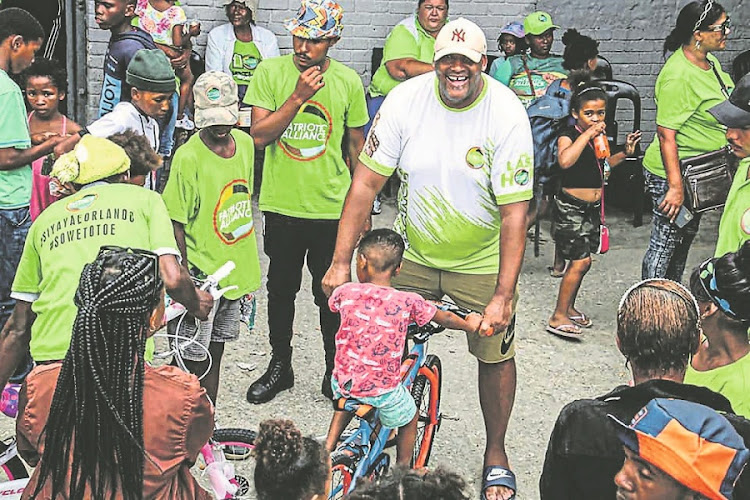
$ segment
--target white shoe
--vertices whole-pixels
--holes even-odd
[[[175,128],[179,128],[187,131],[191,131],[195,129],[195,125],[193,121],[185,114],[183,117],[176,120],[175,124]]]
[[[371,212],[372,215],[377,215],[381,214],[382,210],[382,204],[380,199],[380,195],[379,196],[378,194],[374,200]]]

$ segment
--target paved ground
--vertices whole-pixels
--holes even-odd
[[[530,243],[522,274],[517,335],[518,392],[507,439],[508,452],[519,481],[519,500],[538,499],[538,480],[550,431],[561,406],[574,399],[599,395],[628,380],[629,375],[623,359],[616,349],[613,336],[616,306],[622,293],[640,277],[640,264],[649,236],[648,216],[644,226],[633,229],[626,214],[612,210],[608,214],[612,246],[608,254],[597,257],[585,282],[577,305],[596,321],[582,341],[567,341],[545,333],[544,328],[554,305],[559,281],[549,277],[546,267],[551,261],[552,243],[544,243],[541,258],[534,258]],[[319,393],[323,373],[322,348],[316,310],[309,292],[310,282],[307,274],[297,301],[294,348],[295,387],[265,405],[250,405],[245,400],[245,392],[250,383],[264,370],[268,360],[266,305],[265,290],[260,291],[256,329],[231,345],[225,357],[217,414],[220,427],[254,427],[263,419],[284,417],[295,420],[304,433],[320,436],[326,432],[331,412],[330,405]],[[476,363],[466,350],[463,334],[451,332],[436,337],[430,344],[430,352],[440,355],[444,371],[442,400],[444,420],[436,439],[431,465],[445,464],[461,473],[478,493],[484,443],[483,424],[476,391]],[[703,221],[703,227],[690,255],[689,269],[713,252],[718,224],[718,214],[711,214]],[[375,226],[389,225],[393,217],[393,206],[387,204],[383,214],[375,219]],[[9,418],[0,420],[0,436],[6,436],[13,430]],[[254,372],[239,369],[238,362],[258,365]],[[263,255],[262,266],[267,268],[267,260]]]

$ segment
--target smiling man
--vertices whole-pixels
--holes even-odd
[[[334,260],[322,284],[327,293],[351,278],[350,267],[353,250],[376,194],[395,170],[402,180],[394,229],[407,241],[402,273],[393,280],[394,287],[420,293],[426,298],[438,300],[447,294],[461,306],[485,313],[480,331],[467,337],[470,352],[477,358],[479,369],[479,395],[488,436],[484,458],[483,493],[488,500],[513,498],[516,487],[514,475],[509,468],[504,441],[515,393],[516,373],[514,354],[516,289],[525,247],[525,216],[533,185],[533,150],[530,125],[523,107],[511,91],[482,73],[487,64],[485,35],[477,25],[463,18],[445,24],[435,41],[435,71],[404,81],[389,93],[371,127],[344,206]]]
[[[285,25],[293,37],[293,54],[262,61],[251,79],[244,102],[253,107],[251,132],[257,148],[266,147],[259,204],[264,214],[264,249],[270,260],[268,274],[268,316],[272,358],[266,372],[250,386],[246,398],[253,403],[264,403],[294,385],[291,344],[296,294],[299,290],[305,260],[312,277],[312,291],[320,313],[320,326],[324,343],[326,369],[321,388],[324,395],[331,397],[330,377],[335,357],[335,337],[340,318],[329,310],[326,297],[320,286],[321,280],[332,259],[343,202],[352,178],[343,155],[356,159],[364,142],[363,128],[368,119],[363,87],[358,73],[327,56],[328,52],[339,40],[342,30],[343,8],[333,0],[302,0],[298,14]]]

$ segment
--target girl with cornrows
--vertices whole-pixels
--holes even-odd
[[[20,395],[17,425],[18,451],[36,469],[21,498],[110,499],[211,499],[210,495],[199,486],[189,469],[213,431],[213,408],[196,377],[171,366],[152,368],[144,364],[145,340],[162,325],[164,312],[163,285],[159,273],[158,257],[150,252],[103,246],[96,259],[84,267],[74,299],[78,310],[73,329],[70,348],[64,360],[38,366],[28,377]]]

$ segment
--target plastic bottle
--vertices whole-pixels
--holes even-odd
[[[601,134],[593,138],[593,144],[596,158],[602,160],[607,158],[611,156],[608,139],[605,134]]]

